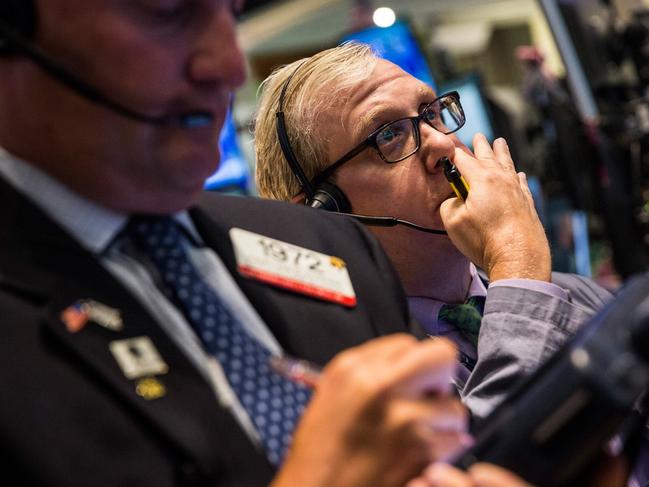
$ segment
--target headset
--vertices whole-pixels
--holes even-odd
[[[324,181],[315,186],[309,180],[306,175],[293,150],[288,137],[283,109],[285,96],[286,91],[290,82],[293,77],[304,63],[304,61],[295,69],[284,83],[281,90],[278,109],[276,114],[277,130],[277,134],[281,149],[290,168],[298,180],[302,189],[306,196],[306,205],[340,213],[351,213],[351,205],[347,197],[339,187],[330,181]]]
[[[317,208],[352,217],[364,224],[373,226],[392,227],[398,225],[402,225],[422,232],[440,235],[447,235],[446,231],[424,227],[417,224],[390,216],[376,216],[353,214],[351,204],[344,191],[329,179],[322,180],[318,177],[309,180],[296,156],[290,143],[287,131],[284,110],[284,103],[287,89],[293,77],[306,61],[302,61],[293,71],[283,84],[280,94],[276,116],[276,128],[278,140],[283,154],[292,172],[296,177],[305,196],[305,204],[310,207]]]
[[[37,23],[37,13],[33,0],[1,0],[0,5],[0,56],[4,57],[18,55],[25,56],[38,66],[52,78],[84,98],[96,104],[101,105],[125,117],[139,122],[157,125],[188,127],[204,126],[212,123],[214,115],[208,112],[198,111],[186,114],[161,116],[157,117],[148,115],[131,108],[117,101],[63,66],[37,46],[33,41]]]

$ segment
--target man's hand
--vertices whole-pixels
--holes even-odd
[[[441,215],[449,235],[456,247],[478,266],[484,269],[492,282],[505,278],[525,278],[549,281],[551,272],[550,251],[545,233],[537,215],[524,173],[516,173],[505,139],[496,139],[493,150],[483,134],[477,134],[474,139],[475,158],[463,149],[456,148],[454,162],[470,186],[468,197],[465,202],[458,198],[451,198],[441,205]]]
[[[456,349],[445,339],[418,341],[406,335],[394,335],[377,339],[339,354],[323,371],[312,400],[299,424],[286,463],[271,487],[299,486],[304,487],[401,487],[421,472],[430,461],[447,458],[470,442],[466,433],[467,413],[457,398],[451,395],[451,380],[455,369]]]
[[[430,466],[418,477],[408,483],[405,487],[534,487],[515,474],[496,465],[484,463],[474,464],[468,471],[464,472],[449,465],[438,463]],[[627,483],[629,470],[624,457],[602,457],[598,463],[591,467],[592,479],[587,481],[578,481],[579,485],[585,485],[589,487],[624,487]]]
[[[443,464],[435,464],[426,469],[422,475],[416,479],[408,483],[405,487],[533,487],[514,474],[495,465],[483,463],[473,465],[466,473],[449,465]]]

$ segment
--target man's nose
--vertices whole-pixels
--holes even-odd
[[[192,82],[201,84],[206,83],[216,83],[229,90],[233,90],[242,85],[245,80],[246,72],[244,56],[237,41],[235,20],[233,14],[226,6],[227,2],[218,2],[217,6],[209,12],[195,46],[188,65],[188,76]]]
[[[453,138],[422,122],[420,126],[421,147],[422,157],[427,171],[432,172],[436,169],[437,163],[441,157],[453,158],[455,150],[455,144]]]

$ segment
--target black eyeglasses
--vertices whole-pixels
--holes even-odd
[[[421,141],[419,124],[422,120],[438,131],[447,135],[455,132],[463,126],[466,120],[458,92],[454,91],[442,95],[426,105],[417,116],[402,118],[383,125],[373,132],[363,141],[336,161],[324,171],[314,178],[313,183],[315,185],[327,179],[337,169],[368,147],[376,149],[383,161],[390,164],[399,162],[413,155],[419,150]]]

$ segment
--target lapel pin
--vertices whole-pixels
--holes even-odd
[[[153,400],[158,399],[166,395],[166,389],[164,385],[161,381],[154,377],[147,377],[141,379],[137,381],[136,388],[136,394],[146,400]]]
[[[113,331],[121,331],[123,328],[123,321],[119,310],[90,299],[82,301],[82,307],[87,313],[90,320],[107,329]]]
[[[167,373],[169,369],[149,337],[144,336],[126,339],[113,341],[109,343],[109,348],[123,373],[129,379],[136,379],[147,376],[163,374]]]
[[[69,306],[61,312],[60,318],[69,333],[76,333],[85,327],[88,320],[88,315],[81,304],[80,301]]]
[[[60,317],[69,332],[76,333],[83,329],[88,322],[91,321],[106,329],[117,332],[123,330],[123,322],[120,311],[116,309],[90,299],[79,300],[67,308],[61,313]]]

